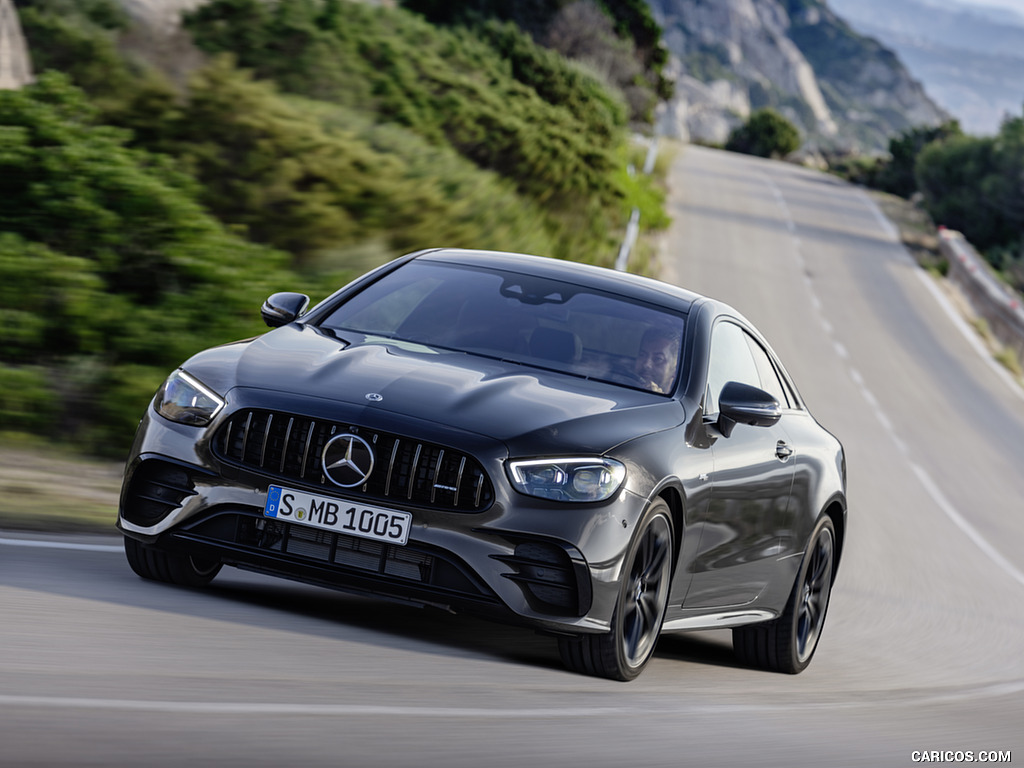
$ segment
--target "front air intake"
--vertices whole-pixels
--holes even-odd
[[[180,507],[186,498],[196,493],[193,478],[187,469],[179,465],[157,459],[148,459],[142,461],[135,467],[122,499],[122,516],[131,523],[142,526],[151,526],[166,518],[169,514]]]

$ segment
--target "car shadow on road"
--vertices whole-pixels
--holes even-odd
[[[117,552],[68,553],[62,550],[6,548],[2,583],[7,586],[207,620],[214,620],[264,630],[282,630],[378,648],[382,646],[419,653],[498,660],[535,668],[565,671],[559,656],[556,639],[527,628],[503,624],[469,615],[336,591],[227,568],[208,587],[193,589],[139,579]],[[695,664],[735,667],[728,634],[717,632],[663,636],[654,655]]]
[[[410,605],[381,598],[363,597],[276,580],[254,583],[219,579],[204,591],[239,603],[277,611],[314,620],[301,626],[301,631],[374,646],[386,645],[393,648],[443,655],[479,655],[536,667],[562,669],[555,641],[530,629],[493,622],[467,615],[450,613],[439,608]],[[295,631],[294,623],[289,621],[289,631]]]
[[[663,635],[659,640],[655,655],[659,658],[702,665],[736,668],[745,668],[736,659],[733,651],[730,633],[721,630],[680,634]]]
[[[383,641],[390,646],[450,656],[455,650],[462,654],[479,655],[530,666],[565,671],[557,652],[557,639],[531,629],[498,623],[463,614],[453,614],[436,608],[405,605],[384,599],[364,598],[275,581],[264,585],[254,586],[236,583],[215,584],[206,588],[234,601],[300,615],[331,623],[325,634],[335,635],[351,642],[360,640],[360,631],[367,631],[366,642],[378,645]],[[701,665],[742,668],[733,655],[730,633],[712,632],[666,635],[659,640],[654,657]]]

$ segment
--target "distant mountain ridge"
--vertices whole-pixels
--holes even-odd
[[[885,151],[889,138],[911,127],[939,124],[949,116],[930,99],[919,82],[913,79],[894,53],[875,40],[860,35],[820,0],[648,0],[655,17],[662,26],[676,77],[676,96],[663,112],[659,127],[667,134],[686,139],[720,142],[756,108],[770,106],[784,114],[802,130],[808,150]]]
[[[1002,9],[966,6],[951,2],[936,3],[925,0],[829,0],[829,4],[861,32],[877,38],[896,51],[914,75],[921,80],[935,100],[959,120],[965,131],[979,135],[995,135],[1004,115],[1020,116],[1024,98],[1024,16]]]

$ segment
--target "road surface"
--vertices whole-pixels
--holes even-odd
[[[738,668],[727,631],[664,638],[641,679],[626,685],[574,675],[561,668],[553,642],[529,631],[359,598],[229,570],[201,593],[141,581],[130,573],[116,540],[0,534],[0,761],[5,766],[602,766],[905,766],[921,757],[1024,758],[1024,397],[985,361],[895,240],[865,193],[827,176],[785,165],[687,146],[672,168],[671,229],[663,241],[663,277],[733,303],[764,331],[789,367],[813,413],[845,442],[850,473],[848,543],[818,654],[803,675],[784,676]]]

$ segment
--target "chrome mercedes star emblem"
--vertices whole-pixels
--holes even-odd
[[[331,439],[324,447],[322,456],[324,473],[332,482],[341,487],[348,488],[360,485],[368,479],[374,466],[374,456],[371,446],[359,436],[351,434],[342,434]]]
[[[379,402],[383,400],[383,396],[377,393],[368,393],[365,395],[365,399],[371,402]]]

